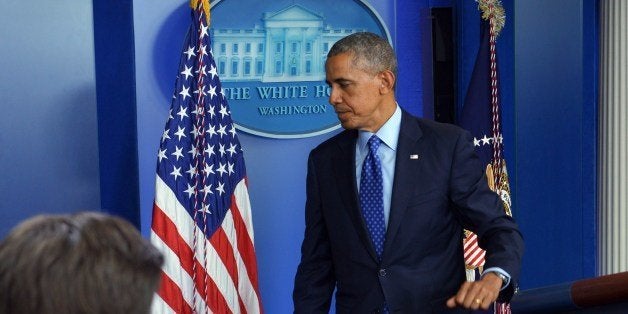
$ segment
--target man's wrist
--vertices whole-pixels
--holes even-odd
[[[504,274],[494,271],[489,272],[492,273],[496,275],[497,277],[501,279],[502,283],[501,288],[504,288],[508,282],[508,276],[507,278]]]
[[[486,269],[482,272],[482,277],[491,273],[501,280],[502,285],[501,286],[501,290],[505,289],[510,283],[511,277],[510,279],[510,274],[501,268],[497,267],[490,267]]]
[[[503,280],[494,272],[487,272],[482,275],[481,281],[482,281],[492,287],[491,289],[496,289],[496,291],[501,291],[503,286]]]

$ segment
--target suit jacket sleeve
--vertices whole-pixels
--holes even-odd
[[[301,250],[301,262],[297,270],[293,295],[295,313],[329,313],[331,298],[336,282],[333,269],[330,244],[327,231],[327,227],[322,212],[316,170],[314,159],[311,153],[308,162],[308,168],[306,188],[307,198],[305,212],[306,228]]]
[[[524,247],[522,237],[514,220],[505,213],[502,202],[497,194],[489,189],[483,167],[474,151],[471,136],[468,132],[464,132],[458,139],[452,166],[452,173],[450,185],[451,191],[451,198],[458,211],[464,227],[478,234],[479,246],[486,250],[486,259],[485,268],[494,267],[499,267],[505,270],[511,277],[511,284],[500,293],[499,301],[505,301],[509,300],[518,281],[520,270],[520,265]]]

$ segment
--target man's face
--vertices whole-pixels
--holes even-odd
[[[328,58],[326,62],[326,80],[331,89],[329,101],[335,110],[343,128],[365,130],[373,132],[377,131],[385,121],[381,119],[382,103],[383,98],[380,92],[382,82],[379,74],[371,74],[357,68],[352,61],[353,53],[343,53],[338,55]]]

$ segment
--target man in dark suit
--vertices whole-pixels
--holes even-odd
[[[336,313],[417,313],[466,312],[477,309],[486,309],[497,299],[504,301],[510,298],[518,278],[524,242],[514,221],[505,214],[500,199],[489,188],[468,133],[454,126],[412,117],[397,105],[394,93],[397,64],[393,50],[386,40],[372,33],[356,33],[341,39],[330,50],[326,63],[326,78],[331,90],[330,101],[345,131],[322,143],[309,154],[307,181],[306,224],[301,261],[296,274],[293,298],[296,313],[324,313],[329,311],[332,293],[336,289]],[[476,232],[481,247],[487,250],[485,270],[480,281],[466,282],[462,247],[463,227]]]

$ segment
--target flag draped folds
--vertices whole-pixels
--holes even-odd
[[[468,130],[474,136],[474,146],[482,164],[486,165],[486,176],[490,188],[500,196],[507,214],[511,215],[510,191],[505,161],[503,157],[503,137],[501,129],[501,113],[499,93],[496,46],[496,38],[505,22],[504,11],[499,0],[478,0],[478,7],[482,11],[481,36],[481,42],[468,88],[459,122],[460,126]],[[472,280],[475,276],[475,269],[481,270],[485,262],[485,251],[479,247],[477,235],[469,231],[465,231],[464,250],[465,264],[467,265],[468,279]],[[509,305],[505,304],[496,304],[495,313],[510,313]]]
[[[152,308],[153,313],[262,313],[254,245],[254,236],[243,154],[216,69],[216,65],[212,55],[209,25],[209,5],[207,0],[192,0],[192,22],[185,40],[169,115],[160,143],[157,159],[156,188],[150,241],[165,254],[165,264],[162,270],[162,281]]]

